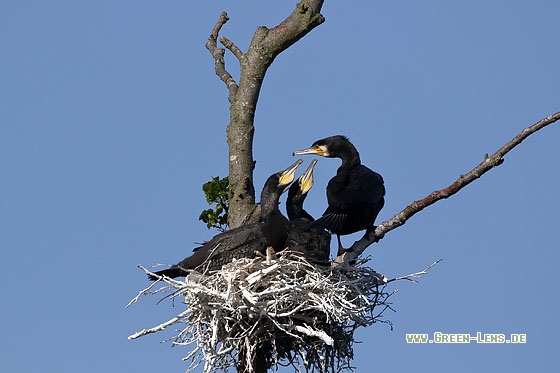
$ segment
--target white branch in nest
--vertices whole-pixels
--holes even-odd
[[[312,328],[307,325],[302,326],[296,325],[295,328],[298,332],[305,334],[311,337],[317,337],[324,341],[327,345],[332,346],[334,345],[334,340],[328,335],[324,332],[320,330],[316,330]]]
[[[408,280],[415,283],[419,282],[416,279],[420,278],[422,275],[426,275],[430,269],[443,260],[444,259],[439,259],[433,263],[426,268],[424,270],[407,275],[398,277],[396,277],[387,281],[387,282],[391,282],[399,280]]]
[[[159,325],[152,328],[142,330],[129,336],[128,338],[129,340],[138,338],[145,335],[154,333],[163,330],[169,326],[174,324],[184,317],[188,314],[188,311],[184,311],[177,316]]]

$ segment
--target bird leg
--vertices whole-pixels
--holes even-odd
[[[337,257],[338,256],[339,256],[346,252],[346,250],[342,245],[340,237],[340,235],[337,235],[338,245]]]
[[[379,242],[380,239],[384,237],[383,236],[379,237],[376,236],[375,233],[376,226],[375,225],[366,230],[366,236],[375,243]]]

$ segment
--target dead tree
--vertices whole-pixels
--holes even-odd
[[[228,99],[230,103],[230,121],[227,127],[227,139],[229,150],[229,210],[228,223],[231,229],[254,220],[255,204],[255,190],[253,180],[254,161],[252,152],[254,129],[254,116],[261,86],[267,70],[278,55],[323,22],[325,18],[320,14],[323,0],[303,0],[296,5],[296,9],[281,23],[272,29],[262,26],[258,27],[246,52],[241,51],[233,42],[222,36],[219,41],[238,59],[240,67],[239,85],[226,69],[224,59],[225,49],[217,47],[218,35],[222,27],[229,19],[226,12],[222,13],[210,36],[206,46],[214,58],[216,73],[227,86],[229,93]],[[257,372],[266,371],[262,363],[264,359],[261,353],[257,353]]]

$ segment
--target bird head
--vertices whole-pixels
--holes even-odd
[[[317,141],[312,144],[312,146],[306,149],[294,151],[293,156],[300,155],[313,154],[325,157],[340,157],[339,153],[345,148],[351,148],[355,149],[346,136],[338,135],[328,137]]]
[[[359,153],[354,146],[348,139],[346,136],[336,135],[315,141],[310,148],[294,151],[292,155],[300,155],[313,154],[329,158],[339,158],[343,160],[343,165],[352,165],[360,163]]]
[[[320,141],[315,142],[312,146],[306,149],[293,151],[294,156],[298,155],[302,155],[313,154],[326,157],[329,157],[329,150],[327,145],[323,143],[320,142],[323,140],[318,140]]]

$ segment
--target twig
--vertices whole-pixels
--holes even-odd
[[[400,280],[408,280],[415,283],[419,282],[416,279],[421,277],[422,275],[426,275],[430,269],[443,260],[444,259],[439,259],[433,263],[423,270],[418,272],[413,273],[408,275],[396,277],[391,279],[387,281],[387,283]]]
[[[146,294],[151,291],[151,289],[155,286],[157,282],[153,282],[146,288],[138,292],[137,296],[132,299],[125,307],[126,308],[130,307],[133,303],[136,303],[141,296]],[[142,269],[146,272],[150,272],[145,269],[145,268],[140,265],[138,267]]]
[[[320,330],[316,330],[304,324],[304,326],[302,326],[296,325],[295,328],[297,331],[311,337],[317,337],[324,341],[328,346],[334,346],[334,339],[324,332]]]
[[[239,61],[243,58],[244,54],[233,42],[225,37],[221,36],[220,41],[228,50],[230,50]]]
[[[135,339],[145,335],[157,332],[163,330],[169,326],[174,324],[188,315],[189,311],[187,310],[183,312],[167,321],[156,326],[148,329],[144,329],[138,332],[133,334],[128,337],[129,340]]]

